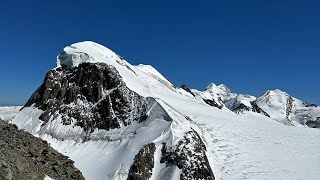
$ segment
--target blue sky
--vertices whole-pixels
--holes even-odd
[[[24,104],[41,83],[46,72],[55,67],[55,59],[64,47],[75,42],[87,40],[95,41],[112,49],[133,64],[150,64],[156,68],[177,86],[186,83],[189,87],[202,90],[211,82],[227,84],[234,92],[261,95],[265,90],[278,88],[294,96],[306,101],[320,104],[320,80],[319,76],[320,58],[320,22],[319,1],[271,0],[267,1],[229,0],[220,1],[212,0],[205,1],[185,0],[119,1],[80,1],[23,1],[5,0],[1,2],[0,13],[0,49],[1,55],[0,84],[0,105]]]

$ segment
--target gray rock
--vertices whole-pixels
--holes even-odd
[[[222,109],[223,105],[218,103],[213,99],[204,99],[203,97],[203,101],[209,105],[215,107],[220,108],[218,109]]]
[[[187,86],[183,84],[182,86],[181,84],[181,88],[188,92],[189,93],[193,96],[195,97],[195,95]]]
[[[133,121],[143,122],[147,116],[147,106],[144,98],[128,88],[117,71],[114,67],[103,63],[83,63],[76,67],[62,67],[49,71],[46,76],[44,82],[24,106],[30,106],[34,104],[36,107],[44,111],[40,118],[44,123],[43,125],[51,119],[55,119],[58,114],[62,115],[63,123],[68,126],[75,120],[74,124],[80,126],[90,134],[95,128],[107,130],[129,125]]]
[[[156,148],[154,143],[149,143],[151,144],[147,144],[143,149],[141,149],[135,158],[135,160],[132,166],[131,166],[128,178],[128,180],[143,180],[148,179],[150,178],[152,174],[152,170],[154,167],[154,155]]]
[[[162,150],[162,156],[160,162],[169,165],[176,165],[182,170],[182,174],[180,175],[180,179],[183,180],[204,179],[205,180],[214,180],[215,178],[206,155],[206,147],[197,132],[193,130],[187,133],[181,141],[179,141],[177,146],[172,147],[168,147],[164,142]]]
[[[18,129],[15,125],[9,124],[7,122],[0,120],[0,179],[11,180],[11,179],[24,180],[36,180],[43,179],[47,175],[52,178],[58,180],[83,180],[84,178],[79,170],[73,166],[74,162],[67,157],[61,154],[49,146],[47,142],[35,137],[28,133]]]
[[[270,115],[258,106],[255,101],[252,101],[251,103],[250,101],[251,107],[249,107],[245,105],[242,103],[241,103],[236,107],[233,109],[231,110],[234,112],[240,114],[238,113],[243,113],[249,111],[255,112],[261,114],[265,116],[270,117]]]

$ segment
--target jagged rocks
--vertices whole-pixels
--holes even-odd
[[[319,107],[317,106],[319,105],[310,103],[304,102],[303,102],[303,105],[306,107]]]
[[[218,109],[222,109],[223,105],[222,104],[218,104],[214,99],[204,99],[203,97],[203,101],[209,105],[215,107],[220,108]]]
[[[195,97],[195,94],[185,85],[181,85],[181,88],[185,90],[185,91],[189,93],[193,96]]]
[[[315,128],[320,128],[320,117],[317,117],[315,121],[307,121],[306,124],[308,127]]]
[[[255,112],[260,113],[258,114],[262,114],[268,117],[270,117],[270,115],[258,106],[254,100],[253,102],[251,102],[252,107],[252,111]]]
[[[148,179],[150,178],[152,174],[152,170],[154,167],[154,155],[156,148],[154,143],[149,143],[151,144],[147,144],[143,149],[141,149],[135,158],[135,160],[132,166],[131,167],[128,178],[128,180],[143,180]]]
[[[161,151],[162,155],[160,162],[165,163],[169,165],[176,165],[182,170],[182,174],[180,176],[181,180],[201,179],[210,180],[214,180],[215,178],[207,158],[206,153],[206,146],[202,141],[199,135],[194,131],[190,131],[186,133],[183,139],[179,141],[177,145],[172,147],[167,146],[166,143],[163,143],[163,147]]]
[[[267,113],[257,105],[255,101],[250,102],[251,106],[250,107],[245,105],[242,103],[241,103],[236,107],[233,109],[231,110],[234,111],[236,113],[242,113],[250,111],[258,113],[268,117],[269,117],[271,116]]]
[[[293,97],[289,96],[287,100],[286,107],[285,111],[286,109],[286,117],[290,124],[292,124],[290,117],[290,116],[292,112],[293,104],[294,101]]]
[[[55,150],[49,146],[47,142],[35,137],[28,133],[18,129],[16,125],[9,124],[1,120],[0,121],[0,179],[11,180],[15,179],[24,180],[35,180],[44,179],[45,175],[57,180],[83,180],[84,178],[79,170],[73,166],[74,162],[67,157],[59,153]]]
[[[48,72],[42,85],[29,100],[25,106],[29,106],[33,105],[38,108],[44,111],[40,118],[45,123],[50,120],[55,119],[60,117],[65,125],[74,124],[80,126],[89,132],[94,130],[95,128],[108,130],[128,125],[133,121],[144,121],[146,118],[146,103],[143,97],[127,88],[121,77],[115,68],[109,65],[102,63],[83,63],[76,67],[71,67],[63,66],[52,70]]]

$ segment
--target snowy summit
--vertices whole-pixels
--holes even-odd
[[[118,61],[120,60],[120,58],[116,53],[109,49],[97,43],[90,41],[85,41],[83,42],[75,43],[71,45],[64,48],[62,53],[59,54],[57,58],[57,65],[58,67],[63,66],[78,66],[79,64],[87,62],[88,63],[97,63],[99,62],[109,64],[107,63]]]
[[[176,88],[163,75],[150,65],[132,65],[108,48],[93,42],[86,41],[67,46],[57,58],[57,67],[48,72],[44,81],[26,104],[11,121],[19,127],[49,142],[56,150],[72,159],[85,178],[90,180],[151,179],[221,179],[225,180],[234,179],[318,179],[320,175],[320,140],[320,107],[300,100],[278,90],[269,91],[260,97],[233,93],[227,86],[211,84],[203,91],[191,89],[186,85]]]

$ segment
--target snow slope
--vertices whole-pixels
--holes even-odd
[[[226,85],[222,84],[221,84],[217,86],[216,84],[212,83],[210,83],[205,91],[206,92],[208,92],[213,95],[217,95],[221,98],[223,102],[225,102],[231,99],[236,97],[237,94],[232,92]]]
[[[293,97],[286,93],[278,89],[272,90],[266,92],[262,96],[258,97],[256,103],[260,107],[270,115],[270,117],[282,123],[287,125],[302,126],[307,126],[305,125],[311,122],[316,121],[319,116],[320,118],[320,107],[316,106],[317,105],[312,105],[305,103],[298,99]]]
[[[133,123],[129,126],[107,131],[103,130],[96,130],[92,133],[96,139],[84,142],[77,137],[62,139],[51,135],[55,133],[63,134],[69,132],[70,128],[63,125],[57,121],[49,123],[42,127],[39,118],[41,110],[31,107],[24,108],[15,118],[12,122],[35,135],[47,140],[55,148],[60,152],[71,157],[87,179],[125,179],[128,175],[130,166],[133,162],[135,156],[142,147],[149,143],[155,143],[156,149],[154,156],[154,165],[152,179],[178,179],[182,172],[177,166],[166,166],[160,162],[162,143],[165,142],[173,146],[183,138],[184,134],[192,129],[196,131],[205,143],[207,150],[206,154],[216,179],[318,179],[320,175],[320,138],[320,129],[302,128],[291,126],[286,126],[260,114],[250,113],[239,115],[225,109],[221,110],[204,103],[202,99],[187,95],[178,90],[156,70],[150,66],[141,65],[133,66],[110,50],[93,42],[80,42],[65,48],[63,53],[58,56],[57,61],[58,66],[77,66],[84,62],[101,62],[114,66],[122,77],[128,88],[145,97],[151,97],[149,109],[150,117],[143,123]],[[236,96],[231,92],[225,94],[218,92],[224,101]],[[208,92],[213,94],[213,88],[208,88]],[[80,128],[77,133],[81,134]],[[78,130],[74,128],[73,133]]]
[[[249,107],[251,106],[251,103],[250,102],[254,101],[257,99],[253,96],[247,95],[245,95],[240,94],[235,97],[229,100],[225,103],[227,107],[231,110],[233,110],[239,106],[241,104],[242,104]]]

